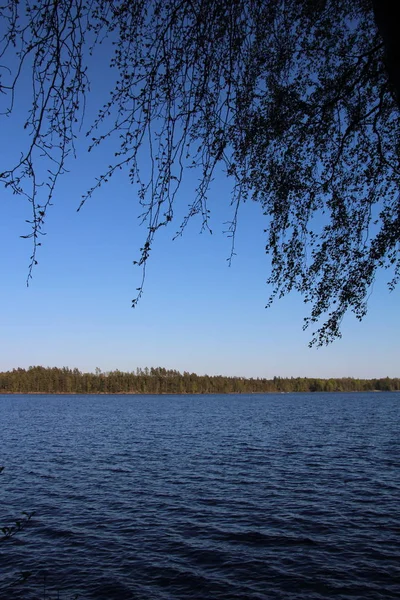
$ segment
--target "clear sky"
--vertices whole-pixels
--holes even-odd
[[[277,302],[271,309],[264,309],[271,290],[265,285],[270,266],[264,252],[264,224],[260,206],[249,202],[241,209],[237,241],[237,255],[230,268],[226,260],[230,252],[230,241],[223,233],[229,214],[230,186],[222,176],[218,176],[210,194],[213,235],[199,234],[201,223],[195,219],[188,227],[183,237],[172,241],[178,222],[158,235],[148,267],[144,294],[137,308],[131,309],[131,301],[140,282],[142,272],[133,265],[146,234],[138,219],[139,209],[135,191],[121,174],[95,194],[80,213],[75,212],[81,197],[107,162],[106,150],[99,149],[88,155],[81,151],[78,160],[69,162],[70,173],[61,178],[46,225],[47,232],[30,287],[25,284],[31,248],[30,241],[18,237],[30,231],[24,220],[30,218],[30,208],[26,201],[2,189],[2,218],[0,224],[0,272],[1,280],[0,311],[0,371],[33,365],[77,367],[84,371],[120,369],[127,372],[137,367],[156,366],[203,373],[261,377],[286,376],[346,377],[400,377],[400,290],[388,293],[385,274],[379,275],[369,302],[369,313],[361,324],[351,315],[347,316],[342,327],[343,338],[324,348],[308,348],[312,330],[302,332],[303,319],[308,313],[301,297],[295,294]],[[2,123],[0,164],[4,166],[23,144],[21,128],[9,119]],[[195,183],[188,177],[179,197],[182,215],[191,199]],[[78,145],[84,151],[86,142],[83,138]]]

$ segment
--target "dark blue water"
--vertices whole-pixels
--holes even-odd
[[[0,478],[0,525],[9,524],[24,510],[37,511],[27,528],[12,539],[0,543],[0,598],[44,598],[43,583],[46,576],[46,598],[70,599],[77,593],[83,599],[288,599],[384,599],[400,597],[400,394],[366,394],[211,396],[0,396],[0,464],[7,466]],[[33,572],[26,585],[7,588],[20,571]]]

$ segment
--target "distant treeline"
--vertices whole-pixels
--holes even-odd
[[[104,373],[98,368],[95,373],[83,373],[77,369],[63,368],[45,368],[38,365],[24,369],[19,368],[0,373],[0,393],[58,393],[99,394],[103,393],[114,394],[122,393],[143,394],[203,394],[248,393],[301,392],[332,392],[381,391],[400,391],[400,378],[373,379],[367,380],[350,378],[330,379],[298,378],[285,378],[275,377],[271,379],[200,375],[161,368],[145,368],[127,373],[118,370]]]

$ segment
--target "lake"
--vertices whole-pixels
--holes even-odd
[[[26,529],[0,544],[0,598],[40,599],[45,597],[68,600],[78,594],[81,599],[111,600],[246,599],[254,600],[386,599],[400,597],[400,393],[342,394],[207,395],[203,396],[0,396],[0,463],[6,467],[0,478],[0,527],[12,524],[23,511],[36,511]],[[21,571],[32,571],[32,577],[22,586],[7,588]]]

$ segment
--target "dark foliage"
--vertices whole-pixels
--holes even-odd
[[[89,151],[107,139],[114,144],[114,155],[108,168],[83,197],[82,204],[117,171],[124,168],[133,187],[132,198],[141,202],[148,233],[137,263],[145,269],[157,230],[173,221],[179,188],[188,168],[193,170],[199,181],[185,218],[176,228],[179,235],[190,218],[200,214],[203,228],[209,228],[208,192],[216,169],[222,168],[232,183],[232,209],[228,227],[234,251],[239,206],[248,199],[257,202],[265,219],[266,251],[272,261],[268,281],[274,288],[270,301],[297,289],[312,308],[304,323],[317,325],[311,343],[324,344],[339,336],[341,320],[348,309],[362,320],[377,269],[390,268],[390,290],[397,284],[400,272],[399,70],[395,7],[388,2],[364,0],[172,0],[168,2],[161,0],[39,0],[35,3],[10,0],[0,7],[3,36],[0,40],[0,91],[6,96],[5,115],[11,116],[24,72],[30,72],[32,105],[24,124],[30,136],[17,164],[1,167],[0,180],[16,194],[24,194],[32,205],[31,232],[33,251],[29,276],[36,262],[40,236],[59,176],[64,172],[80,127],[89,86],[88,57],[97,51],[101,41],[110,50],[109,65],[116,75],[116,84],[88,132]],[[143,161],[151,166],[149,178],[143,176]]]

